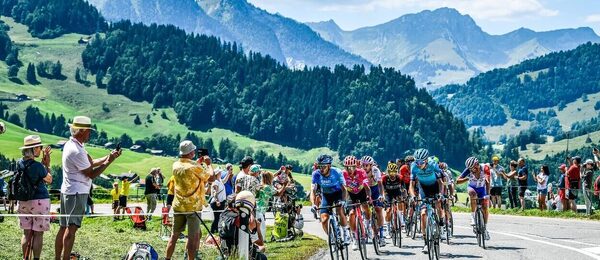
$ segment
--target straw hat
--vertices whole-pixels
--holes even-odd
[[[91,120],[89,117],[83,116],[75,116],[72,124],[69,124],[70,127],[74,129],[89,129],[93,130]]]
[[[43,146],[40,136],[36,135],[29,135],[24,138],[24,146],[19,148],[19,149],[24,150],[22,149],[27,149],[36,147]]]

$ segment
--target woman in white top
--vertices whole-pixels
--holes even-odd
[[[218,233],[218,224],[221,212],[223,211],[226,205],[226,193],[224,184],[221,182],[220,178],[216,178],[214,182],[210,185],[211,195],[209,202],[214,216],[213,221],[211,227],[211,233]]]
[[[539,172],[537,176],[533,173],[533,177],[537,184],[538,200],[539,209],[543,211],[547,208],[546,203],[546,197],[548,193],[547,185],[548,183],[549,173],[550,175],[549,169],[547,165],[543,165],[540,169],[541,171]]]

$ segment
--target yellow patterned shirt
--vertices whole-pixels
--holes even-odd
[[[205,185],[210,176],[202,166],[189,159],[183,158],[173,164],[173,175],[175,183],[175,197],[173,203],[173,209],[177,212],[186,212],[201,211],[204,205],[206,205],[205,198]]]

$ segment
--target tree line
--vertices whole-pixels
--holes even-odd
[[[253,138],[307,149],[326,146],[343,154],[372,155],[381,162],[404,155],[416,147],[427,147],[452,164],[462,164],[464,157],[472,151],[465,126],[444,108],[438,105],[425,90],[415,88],[413,79],[391,68],[371,67],[368,72],[360,65],[350,69],[340,65],[333,68],[319,67],[291,70],[269,57],[250,51],[246,56],[235,43],[220,42],[218,38],[201,35],[189,35],[174,26],[132,24],[127,21],[111,24],[103,37],[96,35],[82,54],[84,66],[92,73],[111,76],[106,85],[109,94],[122,94],[136,101],[149,101],[156,107],[173,107],[177,113],[179,121],[193,129],[205,129],[216,127],[230,129]]]
[[[256,161],[266,168],[277,169],[282,165],[291,164],[294,168],[296,172],[309,173],[312,165],[303,164],[297,161],[288,159],[287,157],[280,153],[276,156],[269,154],[262,150],[254,150],[250,148],[244,149],[239,148],[235,143],[227,138],[220,140],[218,144],[211,138],[204,139],[189,131],[185,136],[178,135],[167,135],[156,133],[149,137],[139,140],[133,140],[130,136],[125,133],[118,137],[108,137],[107,133],[103,130],[99,130],[91,133],[90,139],[89,143],[101,146],[111,142],[115,145],[120,143],[122,147],[127,148],[137,145],[141,146],[138,151],[144,152],[148,149],[157,150],[162,150],[165,155],[174,156],[178,156],[178,147],[180,142],[184,140],[189,140],[195,143],[199,147],[208,149],[211,157],[235,164],[245,156],[253,156]],[[38,107],[28,106],[25,110],[25,116],[24,127],[30,130],[50,134],[67,138],[70,136],[68,125],[69,121],[61,114],[57,116],[54,113],[50,114],[42,114]],[[0,102],[0,113],[5,107]]]
[[[108,25],[97,9],[86,1],[80,0],[0,0],[0,14],[11,17],[17,22],[27,25],[28,29],[32,36],[44,39],[47,38],[55,38],[69,32],[84,34],[92,34],[96,32],[105,30]]]

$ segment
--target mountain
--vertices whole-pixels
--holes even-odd
[[[431,92],[435,100],[464,121],[468,125],[486,126],[493,125],[501,125],[507,122],[508,117],[518,120],[531,122],[531,127],[540,134],[545,134],[557,136],[563,133],[557,115],[569,103],[581,99],[581,102],[589,102],[587,95],[595,94],[600,92],[600,44],[586,43],[572,50],[555,52],[533,59],[527,60],[507,68],[491,70],[470,79],[465,85],[449,85]],[[585,105],[583,103],[578,105],[578,111]],[[594,114],[584,115],[587,120]]]
[[[359,56],[348,53],[334,44],[324,40],[306,25],[277,14],[272,14],[258,8],[244,0],[111,0],[88,0],[91,4],[98,8],[106,19],[113,22],[126,19],[135,22],[163,24],[172,24],[190,33],[195,33],[211,35],[226,41],[235,41],[246,51],[258,52],[267,55],[292,68],[301,68],[305,66],[324,66],[333,67],[339,63],[351,67],[356,64],[368,67],[371,64]]]
[[[373,63],[388,67],[394,67],[414,77],[419,85],[434,89],[450,83],[462,83],[481,72],[501,67],[505,67],[555,51],[572,49],[585,42],[600,42],[600,38],[591,28],[564,29],[545,32],[537,32],[523,28],[501,35],[491,35],[483,31],[470,16],[461,14],[453,8],[441,8],[431,11],[427,10],[414,14],[407,14],[386,23],[370,27],[361,28],[351,31],[343,31],[333,20],[307,24],[322,37],[350,52],[361,56]]]

